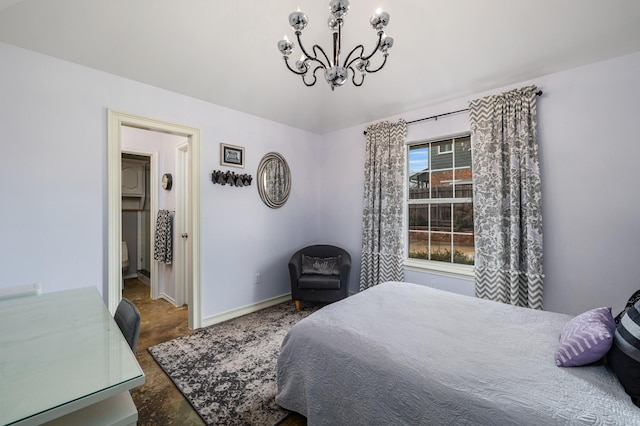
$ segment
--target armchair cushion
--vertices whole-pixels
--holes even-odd
[[[298,280],[298,288],[301,289],[328,290],[339,290],[341,287],[341,281],[339,275],[329,275],[311,274],[306,275],[302,275]]]
[[[339,275],[342,261],[341,255],[333,257],[315,257],[302,254],[302,262],[301,273],[304,275],[312,274],[327,275]]]

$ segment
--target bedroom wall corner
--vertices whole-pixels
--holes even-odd
[[[565,71],[420,109],[404,114],[403,118],[411,120],[466,108],[470,100],[531,84],[537,85],[545,93],[538,100],[538,134],[543,191],[544,246],[545,252],[544,266],[545,276],[544,305],[546,310],[575,315],[595,307],[612,306],[615,313],[622,308],[628,297],[640,287],[635,266],[640,249],[640,227],[637,222],[640,200],[637,196],[637,160],[640,156],[640,146],[637,142],[637,101],[640,97],[640,53],[636,53]],[[352,162],[337,162],[324,166],[335,176],[325,184],[325,188],[339,186],[341,195],[332,202],[330,198],[323,199],[322,232],[358,252],[360,247],[362,184],[364,149],[363,125],[324,135],[323,142],[351,156]],[[461,131],[469,130],[468,113],[408,126],[408,140],[449,135]],[[440,288],[467,294],[470,281],[438,278]],[[429,273],[413,272],[406,273],[407,280],[429,285],[432,279]],[[333,223],[338,217],[341,222],[339,233]],[[393,116],[385,119],[393,121],[401,116]]]

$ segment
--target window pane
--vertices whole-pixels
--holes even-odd
[[[472,164],[471,161],[471,149],[470,136],[455,139],[454,145],[455,157],[455,162],[454,167],[459,168],[465,167],[466,168],[470,168]]]
[[[453,204],[453,231],[461,233],[468,233],[473,234],[474,229],[473,218],[473,203],[461,203],[459,204]]]
[[[451,218],[452,209],[451,208],[451,204],[431,204],[431,231],[452,232],[451,225],[452,225]]]
[[[427,205],[409,205],[409,214],[408,221],[410,230],[428,230],[429,219],[428,215],[429,211],[428,212],[429,206]]]
[[[443,142],[432,143],[431,156],[431,166],[432,170],[452,169],[453,165],[453,157],[451,141],[452,140],[442,141]]]
[[[428,172],[421,172],[414,175],[412,184],[410,184],[409,191],[409,199],[426,199],[430,198],[430,193],[428,180],[429,176]]]
[[[432,186],[432,198],[453,198],[453,170],[445,170],[443,171],[433,171],[431,175]]]
[[[467,137],[455,139],[454,145],[455,155],[454,159],[455,163],[454,178],[455,194],[455,198],[472,198],[472,177],[471,150],[470,137]]]
[[[455,186],[455,198],[473,198],[473,187],[471,183],[462,183],[458,184],[458,182]]]
[[[429,205],[409,205],[409,217],[408,219],[409,227],[408,239],[409,243],[409,257],[427,259],[428,257],[428,235]]]
[[[428,233],[424,231],[420,230],[415,231],[411,230],[409,232],[409,258],[428,259]]]
[[[409,148],[409,199],[429,198],[429,145],[414,145]]]
[[[429,150],[428,145],[419,145],[411,146],[409,150],[409,198],[414,199],[429,198]]]
[[[453,235],[454,247],[453,263],[466,264],[473,265],[474,263],[475,250],[474,245],[474,235]]]
[[[442,261],[451,263],[451,249],[452,235],[449,233],[441,233],[431,232],[430,235],[431,241],[430,260],[438,261]]]
[[[429,161],[429,144],[410,145],[409,152],[409,167],[411,173],[428,169]]]

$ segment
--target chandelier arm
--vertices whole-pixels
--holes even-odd
[[[308,58],[315,61],[322,65],[323,68],[325,69],[330,66],[331,63],[326,53],[325,52],[322,48],[322,47],[317,44],[313,46],[312,50],[314,54],[314,56]],[[318,60],[318,56],[317,49],[321,52],[324,57],[327,63],[323,63],[319,58]]]
[[[349,67],[352,73],[352,82],[356,87],[360,87],[363,83],[365,76],[365,74],[364,73],[360,73],[361,77],[360,82],[356,82],[356,74],[353,68],[351,67]]]
[[[312,83],[307,83],[303,75],[303,80],[306,86],[307,85],[309,87],[314,85],[316,83],[317,79],[316,73],[318,70],[325,69],[324,64],[323,64],[319,61],[317,61],[321,63],[321,65],[317,66],[313,71],[312,75],[314,79]]]
[[[375,55],[381,45],[382,41],[382,36],[383,38],[384,33],[383,31],[379,31],[378,34],[378,40],[376,45],[372,52],[367,56],[361,59],[365,61],[368,60]]]
[[[289,63],[288,61],[288,57],[287,56],[283,56],[283,58],[288,69],[292,72],[297,75],[303,76],[307,73],[308,69],[303,71],[298,71],[292,68]]]
[[[310,83],[309,84],[306,80],[307,74],[302,75],[302,79],[304,84],[308,87],[314,86],[317,80],[317,76],[316,78],[315,73],[316,72],[312,73],[313,79],[314,80]]]
[[[324,69],[324,64],[323,64],[319,61],[322,65],[316,67],[311,74],[313,78],[313,81],[309,83],[306,79],[307,75],[306,73],[301,76],[304,84],[308,87],[314,86],[317,80],[316,72],[321,69]]]
[[[303,71],[297,71],[291,67],[288,61],[288,57],[284,56],[283,58],[288,69],[293,73],[297,75],[301,76],[304,84],[308,87],[314,86],[317,80],[316,72],[321,69],[326,69],[325,66],[321,61],[314,58],[310,58],[308,59],[319,63],[320,65],[316,66],[316,67],[310,75],[313,77],[313,81],[307,82],[306,78],[309,74],[308,75],[309,68],[307,68]]]
[[[314,56],[307,56],[310,60],[319,63],[322,68],[326,70],[327,68],[331,66],[331,61],[330,63],[329,58],[322,48],[316,44],[314,44],[313,47],[313,52]],[[318,52],[315,52],[317,48],[322,54],[327,61],[326,63],[322,62],[322,58],[318,60]]]
[[[344,62],[343,66],[346,68],[351,68],[352,64],[359,59],[361,59],[363,54],[364,54],[364,46],[360,44],[352,49],[347,56]],[[357,56],[351,60],[350,61],[351,56],[355,53],[358,48],[361,52],[359,56]]]
[[[367,73],[373,73],[377,72],[383,68],[386,63],[388,55],[388,53],[385,53],[384,55],[384,59],[382,63],[378,68],[371,70],[368,66],[364,68]]]
[[[310,55],[305,48],[302,42],[301,37],[301,31],[297,31],[295,32],[297,39],[298,43],[304,56],[321,64],[325,67],[330,66],[331,63],[327,55],[322,48],[318,44],[313,45],[312,49],[313,55]],[[317,50],[319,50],[322,54],[326,60],[326,65],[322,63],[321,59],[318,59],[318,55]]]

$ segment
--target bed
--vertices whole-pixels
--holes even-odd
[[[517,307],[442,291],[415,284],[388,282],[327,306],[297,323],[283,340],[277,363],[277,403],[284,408],[306,416],[309,425],[603,425],[640,425],[640,408],[636,407],[612,373],[603,365],[563,368],[557,367],[554,360],[560,332],[572,316]]]

